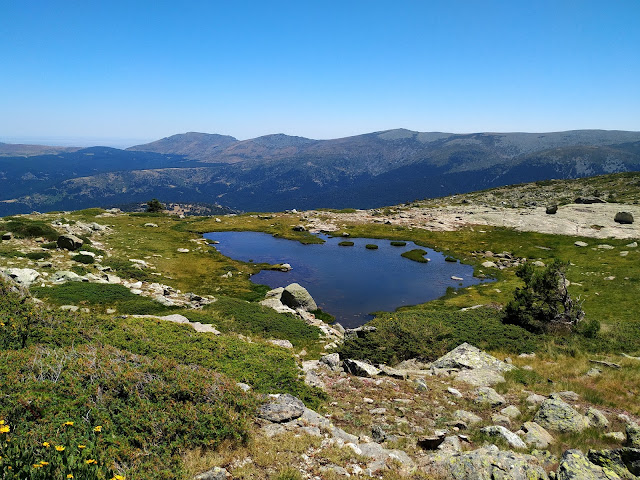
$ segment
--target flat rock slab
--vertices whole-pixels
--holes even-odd
[[[345,370],[353,375],[365,377],[373,377],[381,373],[381,370],[365,362],[358,360],[349,359],[345,359],[343,363]]]
[[[492,436],[496,436],[502,438],[513,448],[520,448],[524,449],[527,445],[514,433],[509,430],[503,426],[499,425],[493,425],[481,429],[482,432]]]
[[[456,380],[464,382],[474,386],[492,386],[506,381],[505,379],[498,370],[490,368],[479,368],[471,370],[464,370],[458,373],[455,377]]]
[[[153,318],[161,320],[168,321],[174,323],[190,325],[193,329],[200,333],[212,333],[216,335],[222,334],[212,325],[208,324],[203,324],[199,322],[192,322],[184,316],[179,314],[173,314],[171,315],[162,316],[148,315],[131,315],[135,318]]]
[[[274,423],[281,423],[290,421],[298,418],[302,416],[305,410],[304,402],[289,394],[280,394],[268,402],[260,406],[258,413],[259,417]]]
[[[528,445],[544,449],[554,442],[554,439],[549,432],[535,422],[525,422],[521,428],[525,433],[523,437],[524,442]]]

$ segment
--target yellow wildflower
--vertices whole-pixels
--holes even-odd
[[[94,459],[89,459],[84,462],[88,465],[93,464],[97,464],[97,461]]]
[[[121,475],[116,474],[112,479],[109,480],[125,480],[125,477]]]
[[[99,425],[93,428],[94,432],[101,432],[102,428],[102,427],[103,426]]]
[[[59,445],[55,446],[55,449],[59,452],[61,452],[65,450],[65,447],[63,446],[57,446]]]
[[[32,467],[37,469],[38,468],[42,468],[42,465],[40,464],[33,464]]]
[[[74,424],[74,422],[72,421],[68,421],[64,423],[63,426],[73,426]]]
[[[80,449],[82,449],[86,448],[86,445],[83,445],[82,444],[78,445],[79,450]]]
[[[10,427],[7,425],[3,425],[1,426],[0,427],[0,433],[8,433],[10,431]]]
[[[40,464],[44,466],[49,465],[49,462],[43,461],[41,461]]]
[[[0,420],[0,425],[4,425],[5,424],[5,420],[1,419]]]
[[[66,478],[70,479],[74,478],[73,474],[67,474]]]
[[[50,447],[50,443],[45,441],[45,442],[42,443],[42,447],[43,446],[47,448]]]

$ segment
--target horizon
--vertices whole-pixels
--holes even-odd
[[[108,137],[99,138],[91,137],[10,137],[0,136],[0,143],[19,145],[34,145],[58,147],[76,147],[85,148],[98,146],[120,149],[124,149],[157,141],[173,136],[192,133],[221,135],[234,137],[238,141],[252,140],[260,137],[244,138],[239,138],[231,134],[222,134],[215,132],[202,132],[188,131],[157,138],[143,139],[112,138]],[[449,132],[437,130],[427,132],[399,127],[399,128],[359,133],[345,137],[323,138],[302,137],[311,140],[333,140],[355,136],[398,130],[406,130],[416,133],[439,133],[455,135],[494,134],[545,134],[562,133],[578,131],[608,131],[640,132],[640,130],[626,130],[594,128],[590,129],[574,129],[558,131],[507,131],[499,132],[495,131]],[[284,132],[267,133],[260,136],[278,135],[295,136],[300,137],[296,135],[291,135]]]
[[[115,2],[58,5],[40,0],[1,4],[0,13],[11,20],[0,33],[0,51],[7,74],[0,77],[0,139],[66,139],[74,143],[139,144],[187,131],[214,132],[246,139],[277,132],[314,139],[340,138],[407,125],[420,132],[547,132],[591,129],[640,131],[640,58],[636,51],[640,41],[640,2],[625,0],[606,5],[594,0],[542,0],[531,5],[495,0],[478,4],[461,0],[428,3],[405,1],[392,9],[383,1],[309,4],[281,0],[267,4],[246,0],[241,6],[197,1],[186,5]]]

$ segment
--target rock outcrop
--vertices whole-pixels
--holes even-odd
[[[312,297],[306,289],[297,283],[292,283],[283,289],[280,300],[285,305],[295,310],[298,309],[302,309],[308,312],[316,310],[318,308],[316,303]]]
[[[569,405],[559,398],[551,398],[544,401],[532,420],[546,429],[563,433],[576,432],[580,432],[589,426],[589,422],[587,418],[578,412]]]
[[[57,240],[57,246],[62,249],[67,249],[65,250],[73,251],[78,249],[83,246],[84,241],[78,237],[74,235],[70,234],[65,234],[59,236]]]

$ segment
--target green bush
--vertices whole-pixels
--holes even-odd
[[[52,226],[41,220],[31,220],[27,218],[19,217],[8,217],[8,222],[3,226],[6,230],[11,232],[18,238],[32,238],[43,237],[49,240],[57,240],[59,234]]]
[[[367,249],[374,250],[379,248],[378,245],[374,244],[366,244],[365,247]]]
[[[75,261],[79,263],[86,264],[92,264],[95,262],[95,258],[93,256],[84,254],[76,254],[71,258]]]
[[[521,264],[516,271],[516,275],[524,281],[524,286],[516,288],[513,299],[506,305],[503,319],[504,323],[520,326],[532,332],[539,333],[548,331],[552,328],[566,328],[571,329],[577,326],[584,316],[582,309],[570,296],[567,289],[567,283],[565,274],[568,264],[557,259],[539,271],[530,263]]]
[[[51,258],[51,254],[47,252],[30,252],[25,255],[25,257],[30,259],[33,260],[39,260]]]
[[[342,241],[337,244],[340,246],[354,246],[354,242],[352,241]]]
[[[407,243],[403,241],[391,241],[390,244],[392,246],[402,247],[406,246]]]

